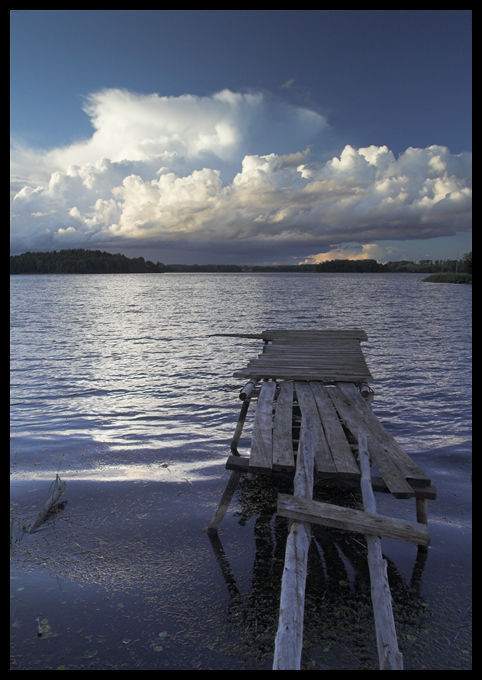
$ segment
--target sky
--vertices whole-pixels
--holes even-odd
[[[389,260],[454,259],[471,250],[472,86],[471,10],[10,10],[11,254],[69,248],[99,249],[171,264],[297,264],[341,258]]]

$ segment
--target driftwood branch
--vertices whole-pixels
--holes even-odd
[[[33,523],[30,527],[27,533],[31,534],[38,529],[38,528],[46,519],[53,507],[57,502],[62,494],[65,488],[65,484],[61,483],[54,491],[51,497],[47,501],[41,509],[37,517]]]

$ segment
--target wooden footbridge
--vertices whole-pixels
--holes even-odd
[[[423,551],[430,541],[427,525],[427,500],[436,498],[436,491],[427,476],[401,448],[373,413],[370,404],[372,378],[360,347],[368,339],[364,330],[266,330],[258,334],[223,334],[237,337],[258,338],[264,342],[262,353],[243,369],[235,371],[234,377],[249,380],[239,395],[243,402],[226,466],[231,474],[215,514],[208,528],[210,535],[217,532],[241,477],[249,473],[293,478],[293,495],[279,494],[277,513],[291,520],[286,550],[281,592],[278,632],[276,636],[273,670],[298,670],[301,658],[307,557],[312,523],[363,533],[366,537],[380,670],[403,670],[403,660],[398,648],[385,561],[382,556],[380,536],[416,543]],[[315,484],[361,488],[364,510],[356,510],[312,500]],[[374,491],[390,492],[396,498],[415,498],[417,522],[413,522],[380,515],[376,511]],[[250,403],[256,404],[249,457],[240,456],[238,446]],[[371,464],[378,473],[372,476]]]

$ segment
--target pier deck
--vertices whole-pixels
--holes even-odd
[[[305,568],[311,522],[364,533],[373,543],[368,544],[376,554],[375,563],[382,564],[379,536],[384,536],[412,542],[424,550],[430,541],[427,525],[427,500],[436,498],[436,490],[428,476],[415,464],[383,426],[371,409],[369,398],[373,392],[369,385],[373,380],[360,347],[368,339],[364,330],[335,330],[313,331],[267,330],[257,334],[223,334],[264,340],[263,352],[244,368],[234,371],[234,377],[250,380],[239,395],[243,402],[226,466],[232,472],[208,531],[211,535],[217,532],[242,475],[248,473],[277,476],[291,476],[293,480],[293,495],[278,495],[278,514],[289,517],[292,521],[286,552],[279,625],[273,670],[298,669],[301,652]],[[374,512],[360,511],[313,501],[313,486],[319,483],[329,486],[357,487],[372,495],[372,490],[389,492],[396,498],[416,498],[416,523],[378,515]],[[379,642],[380,669],[402,669],[393,626],[390,642]],[[250,402],[256,404],[249,456],[240,456],[238,446]],[[390,618],[391,606],[386,576],[380,568],[374,577],[385,600],[386,621]],[[294,590],[299,593],[298,602],[283,602]],[[371,476],[370,465],[377,469],[375,476]],[[382,637],[387,626],[383,624],[379,633]]]

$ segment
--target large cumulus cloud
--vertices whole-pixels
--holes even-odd
[[[422,239],[451,235],[471,228],[471,154],[452,155],[446,147],[409,148],[397,158],[385,145],[355,149],[348,144],[337,156],[321,161],[317,148],[328,128],[325,118],[314,112],[273,101],[261,93],[243,94],[224,91],[210,97],[141,95],[119,90],[107,90],[88,96],[84,107],[95,129],[90,139],[43,153],[16,145],[12,152],[13,191],[11,240],[12,252],[63,247],[163,246],[178,245],[214,247],[218,254],[236,243],[268,255],[275,243],[278,253],[284,245],[308,256],[346,242],[369,243],[386,239]]]

